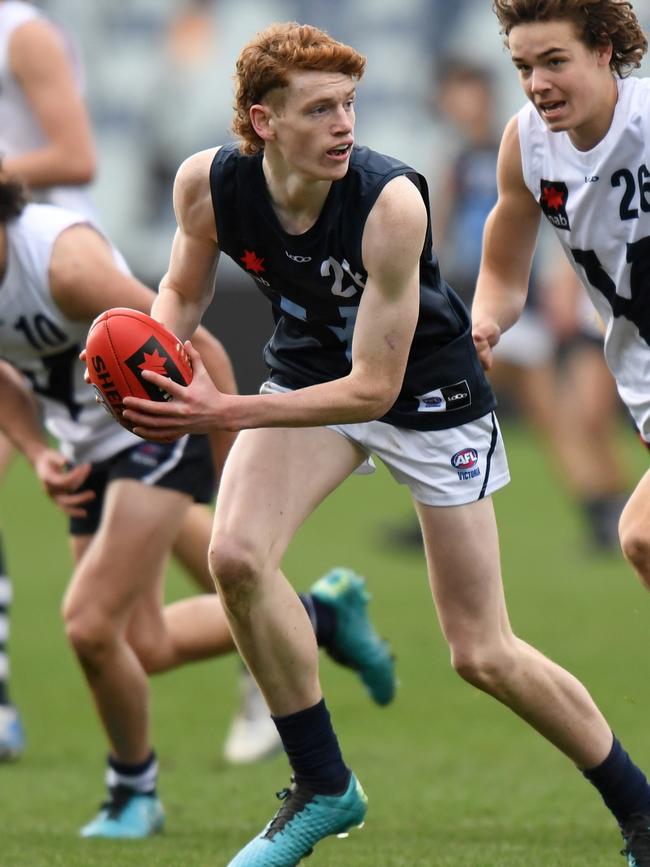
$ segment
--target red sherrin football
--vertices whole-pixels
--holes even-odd
[[[94,320],[90,328],[86,343],[86,362],[90,380],[105,406],[114,416],[118,422],[128,428],[129,424],[122,417],[124,396],[132,396],[158,401],[169,400],[169,394],[141,377],[142,370],[150,370],[167,376],[181,385],[188,385],[192,379],[192,369],[184,352],[179,351],[180,342],[174,334],[148,315],[137,310],[128,308],[114,308],[106,311]]]

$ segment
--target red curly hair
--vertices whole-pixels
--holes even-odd
[[[312,70],[341,73],[358,80],[362,77],[367,59],[351,47],[335,40],[325,32],[313,26],[288,22],[274,24],[258,34],[242,49],[236,62],[234,117],[231,128],[240,141],[239,146],[242,153],[252,155],[263,149],[263,142],[253,128],[250,118],[250,106],[260,103],[272,89],[288,87],[288,74],[293,70]]]

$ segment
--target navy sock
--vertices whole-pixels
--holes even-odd
[[[323,699],[314,706],[290,715],[273,718],[281,738],[297,782],[320,794],[341,794],[346,788],[350,779],[350,771],[344,764],[337,739],[332,726],[329,713]]]
[[[315,633],[318,646],[327,647],[333,643],[335,631],[337,615],[334,606],[326,604],[311,594],[303,593],[298,595],[306,610],[312,624]]]
[[[597,788],[607,806],[621,825],[632,815],[636,813],[650,815],[650,787],[644,774],[631,760],[615,736],[612,747],[606,759],[597,767],[582,771],[583,775]]]

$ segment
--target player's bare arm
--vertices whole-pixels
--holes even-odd
[[[152,308],[151,315],[184,340],[194,333],[213,295],[215,274],[219,256],[215,222],[209,182],[210,166],[218,149],[214,148],[192,155],[180,166],[174,184],[173,201],[178,226],[173,243],[168,270],[160,283],[158,295]]]
[[[95,497],[94,492],[80,489],[90,470],[90,463],[68,468],[65,457],[50,446],[41,426],[37,408],[31,392],[20,373],[6,362],[0,360],[0,404],[4,408],[0,420],[0,428],[31,463],[44,490],[66,514],[80,516],[86,514],[83,505]]]
[[[532,259],[535,247],[540,217],[539,207],[525,185],[523,177],[517,121],[516,117],[510,120],[504,132],[497,165],[498,201],[485,223],[481,265],[472,309],[473,337],[481,362],[486,370],[492,365],[492,348],[499,340],[501,333],[513,325],[521,315],[527,295]]]
[[[220,394],[204,375],[200,361],[188,346],[195,376],[189,387],[167,388],[174,400],[161,404],[129,397],[125,399],[125,416],[135,424],[136,433],[147,438],[166,439],[189,432],[204,432],[214,427],[230,430],[278,426],[310,426],[371,420],[382,416],[393,404],[399,392],[419,312],[419,260],[426,233],[426,210],[419,192],[410,180],[399,176],[386,185],[370,214],[364,231],[363,252],[368,278],[358,313],[352,345],[352,370],[346,377],[287,393],[233,397]],[[156,374],[146,373],[147,378],[157,383]]]
[[[7,158],[2,163],[7,174],[20,176],[32,188],[64,184],[82,184],[92,181],[96,168],[96,154],[88,115],[76,83],[72,67],[61,36],[51,24],[43,20],[31,20],[18,27],[10,40],[9,53],[9,65],[43,130],[47,142],[40,148]]]
[[[122,271],[117,265],[111,248],[106,239],[95,229],[87,223],[77,223],[64,230],[58,237],[53,247],[49,271],[49,281],[53,299],[64,314],[74,321],[90,321],[107,309],[113,307],[130,307],[149,313],[156,294],[136,278]]]

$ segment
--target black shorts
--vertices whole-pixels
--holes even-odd
[[[190,435],[170,444],[166,444],[143,441],[103,461],[92,464],[91,472],[80,490],[94,490],[96,498],[84,506],[87,513],[84,517],[70,517],[69,529],[70,535],[85,535],[94,533],[99,526],[106,489],[110,482],[119,479],[134,479],[147,485],[165,488],[188,494],[195,502],[210,503],[215,493],[215,473],[208,438],[203,435]]]

